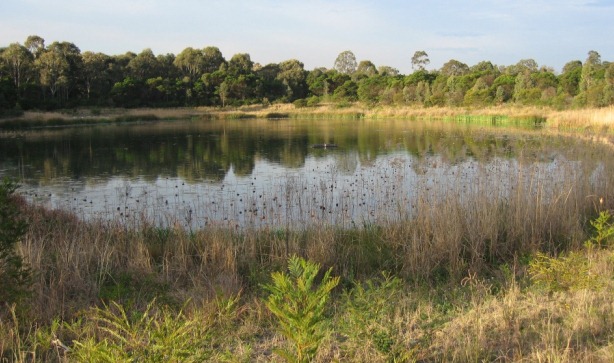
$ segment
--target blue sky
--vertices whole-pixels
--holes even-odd
[[[304,62],[306,70],[321,67],[331,68],[337,55],[342,51],[351,50],[359,60],[370,60],[377,66],[385,65],[395,67],[405,74],[412,72],[410,58],[417,49],[427,51],[431,62],[427,69],[436,69],[452,58],[471,65],[486,59],[498,65],[511,65],[521,59],[532,58],[540,65],[551,66],[559,73],[565,63],[572,60],[585,60],[589,49],[601,53],[602,60],[614,61],[614,0],[505,1],[495,0],[443,0],[423,1],[379,0],[165,0],[0,0],[0,47],[15,42],[23,43],[28,35],[36,34],[44,38],[48,44],[54,41],[71,41],[83,51],[94,51],[114,55],[151,48],[155,54],[168,53],[177,54],[187,47],[202,48],[206,46],[218,46],[227,60],[237,53],[249,53],[253,61],[263,64],[275,63],[294,58]]]

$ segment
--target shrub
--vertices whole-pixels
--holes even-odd
[[[595,289],[602,285],[598,276],[592,273],[590,269],[590,262],[584,252],[571,252],[566,255],[557,257],[551,257],[538,252],[534,260],[530,262],[528,271],[532,280],[537,286],[550,292],[565,291],[570,291],[582,289]]]
[[[595,228],[595,235],[586,242],[587,247],[595,246],[600,247],[607,247],[610,243],[614,237],[614,225],[610,222],[611,216],[608,211],[602,211],[596,219],[591,221],[591,225]]]
[[[285,337],[294,343],[294,352],[286,350],[276,350],[278,354],[290,362],[311,362],[316,354],[319,346],[326,333],[325,308],[331,292],[339,282],[339,277],[330,277],[332,268],[326,271],[319,285],[314,282],[321,267],[317,264],[295,256],[288,260],[288,274],[281,272],[275,272],[271,274],[273,283],[263,287],[270,293],[265,305],[277,317],[280,330]]]
[[[20,212],[15,199],[13,195],[17,187],[14,183],[5,178],[0,185],[0,305],[18,303],[29,294],[32,281],[31,270],[24,262],[21,256],[16,253],[15,246],[25,233],[27,226],[26,222],[20,217]]]

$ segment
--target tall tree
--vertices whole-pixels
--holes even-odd
[[[20,90],[23,82],[25,81],[26,76],[31,70],[33,57],[29,50],[24,46],[23,46],[18,43],[11,43],[2,53],[0,57],[9,70],[16,88]]]
[[[367,60],[362,60],[358,65],[356,71],[357,74],[363,75],[369,77],[371,77],[377,74],[378,74],[377,68],[376,67],[371,61]]]
[[[425,68],[430,62],[428,55],[425,51],[421,50],[415,52],[411,59],[412,69],[417,70],[425,70]]]
[[[349,50],[347,50],[340,53],[337,57],[334,63],[334,69],[343,74],[351,75],[356,71],[357,67],[357,62],[354,53]]]
[[[92,90],[98,91],[97,94],[99,95],[106,91],[104,86],[110,86],[110,83],[108,70],[108,66],[112,58],[102,53],[95,53],[87,51],[82,54],[83,64],[83,80],[85,84],[85,88],[88,100],[91,98]]]
[[[34,57],[34,58],[38,58],[42,53],[45,49],[45,40],[41,37],[37,35],[30,35],[32,36],[28,36],[24,44],[24,45],[30,52]]]
[[[451,59],[443,65],[440,71],[442,75],[449,76],[461,76],[469,73],[469,66],[466,64],[454,59]]]
[[[83,65],[80,51],[78,47],[72,43],[66,42],[54,42],[37,58],[35,62],[39,70],[41,85],[48,88],[53,98],[56,98],[59,94],[63,100],[68,100],[71,93],[76,87],[82,70]]]
[[[307,88],[306,83],[306,72],[303,63],[295,59],[290,59],[279,64],[279,72],[276,78],[286,87],[286,97],[288,101],[306,97]]]
[[[213,46],[209,46],[204,48],[202,52],[203,56],[203,73],[212,73],[220,69],[221,65],[227,63],[223,56],[219,48]]]
[[[596,75],[598,71],[601,67],[601,57],[599,53],[593,50],[588,52],[588,56],[583,66],[581,74],[580,85],[580,90],[584,92],[592,87],[596,80]]]
[[[193,81],[201,77],[204,72],[205,65],[203,51],[188,47],[183,50],[182,52],[177,55],[174,61],[175,66],[182,70],[184,75],[188,77]]]
[[[158,61],[154,54],[150,48],[146,48],[134,58],[130,60],[127,66],[128,71],[130,76],[140,80],[146,80],[150,78],[155,78],[161,75],[159,71],[159,66]]]
[[[562,91],[571,96],[576,96],[579,91],[579,87],[581,76],[583,64],[579,59],[575,61],[571,61],[565,64],[559,77],[559,83]]]
[[[253,63],[249,54],[245,53],[241,53],[239,54],[235,54],[230,60],[228,64],[228,73],[234,76],[242,75],[246,75],[252,73]]]

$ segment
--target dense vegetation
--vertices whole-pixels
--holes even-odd
[[[539,66],[533,59],[524,59],[513,65],[500,66],[484,61],[472,66],[453,59],[437,70],[426,70],[429,60],[426,51],[417,51],[411,59],[413,73],[405,76],[389,66],[377,67],[369,60],[358,61],[350,50],[340,53],[331,69],[319,68],[308,71],[300,60],[292,59],[276,64],[261,65],[252,61],[249,54],[235,54],[227,61],[218,48],[210,46],[203,49],[186,48],[180,54],[155,54],[148,48],[137,54],[131,52],[114,56],[89,51],[83,52],[71,42],[54,42],[46,47],[44,38],[30,35],[23,45],[15,42],[0,50],[0,113],[12,114],[31,109],[46,110],[81,106],[102,107],[140,107],[215,106],[294,102],[298,106],[308,106],[324,102],[344,103],[358,101],[368,104],[437,106],[484,106],[511,103],[525,105],[545,105],[557,107],[599,107],[614,104],[614,63],[603,61],[597,51],[589,51],[586,61],[575,60],[568,62],[559,74],[547,66]]]

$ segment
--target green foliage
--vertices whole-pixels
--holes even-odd
[[[592,237],[586,242],[587,247],[597,246],[598,247],[605,247],[609,246],[612,241],[614,237],[614,225],[611,221],[611,216],[609,211],[602,211],[596,219],[590,222],[595,229],[596,234]]]
[[[326,271],[318,285],[316,279],[321,266],[317,264],[295,256],[288,260],[288,274],[281,272],[275,272],[271,274],[273,282],[263,287],[270,293],[265,305],[277,317],[281,333],[294,344],[294,351],[279,349],[277,353],[290,362],[310,362],[315,356],[319,346],[326,334],[325,308],[331,292],[339,282],[339,277],[331,277],[331,269]]]
[[[590,262],[583,250],[582,252],[571,252],[563,256],[555,257],[548,256],[542,253],[537,253],[534,259],[530,262],[528,271],[532,281],[538,288],[542,288],[550,292],[567,291],[571,291],[583,289],[597,289],[602,285],[598,275],[592,274]]]
[[[5,303],[16,303],[20,302],[29,294],[32,281],[32,274],[30,269],[16,251],[15,246],[26,232],[27,224],[20,216],[20,212],[13,194],[18,187],[8,179],[4,179],[0,185],[0,305],[4,306]]]
[[[143,312],[137,312],[129,314],[123,306],[114,302],[101,308],[92,308],[90,320],[93,324],[89,326],[92,331],[87,335],[77,339],[69,353],[73,360],[83,362],[196,362],[204,360],[203,342],[206,338],[208,330],[199,319],[189,319],[181,311],[176,314],[166,309],[157,307],[153,300]],[[82,327],[76,327],[76,331],[87,331]]]
[[[537,253],[536,257],[529,264],[529,272],[531,279],[537,286],[545,289],[551,292],[558,291],[565,291],[583,289],[595,289],[600,288],[603,284],[601,277],[591,272],[591,264],[586,251],[575,251],[559,257],[550,257],[541,253]],[[595,229],[596,234],[584,243],[589,251],[594,247],[607,247],[614,236],[614,225],[610,222],[611,216],[608,211],[602,211],[596,219],[590,222]]]

